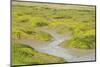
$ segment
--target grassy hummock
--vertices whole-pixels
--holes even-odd
[[[17,43],[13,43],[12,46],[12,65],[21,65],[34,64],[42,64],[55,63],[61,63],[65,62],[65,60],[59,57],[53,56],[45,53],[41,53],[32,48],[31,47],[24,44]]]

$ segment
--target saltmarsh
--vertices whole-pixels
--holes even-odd
[[[37,51],[33,48],[31,48],[31,47],[24,44],[18,43],[13,43],[12,46],[12,64],[15,65],[21,65],[34,64],[43,64],[56,63],[62,63],[66,61],[62,58],[50,55],[45,53],[41,53]]]
[[[16,42],[16,39],[21,39],[42,41],[48,42],[46,41],[52,41],[54,37],[47,32],[43,31],[44,27],[45,28],[53,30],[57,30],[55,31],[60,35],[65,35],[69,34],[70,35],[70,39],[68,40],[66,40],[60,44],[58,45],[61,47],[66,48],[64,49],[70,48],[87,49],[94,49],[95,47],[95,12],[95,6],[80,6],[82,7],[77,6],[73,7],[75,6],[66,5],[66,7],[62,7],[64,8],[60,7],[65,5],[59,5],[55,4],[51,6],[49,5],[51,4],[44,5],[46,4],[42,5],[39,3],[24,4],[22,1],[23,4],[18,4],[20,2],[14,3],[12,7],[12,37]],[[55,63],[60,63],[65,62],[64,59],[63,59],[59,57],[53,56],[43,53],[38,52],[34,49],[28,46],[25,46],[28,44],[13,43],[12,47],[13,57],[13,64],[38,64]]]

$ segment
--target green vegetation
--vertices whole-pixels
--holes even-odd
[[[67,25],[67,29],[64,28],[63,30],[63,28],[58,32],[62,33],[70,31],[70,34],[72,34],[72,36],[70,40],[65,41],[61,44],[59,45],[65,48],[71,47],[75,48],[90,49],[95,48],[95,34],[96,36],[95,31],[95,16],[94,19],[92,15],[96,15],[94,14],[96,13],[92,10],[89,12],[88,11],[88,15],[86,15],[83,22],[82,20],[81,22],[81,20],[78,22],[77,23],[73,21],[73,23],[69,23],[69,28]],[[87,20],[85,18],[86,18],[90,18]],[[94,12],[92,14],[90,12]],[[82,13],[85,14],[85,13],[86,12]],[[79,17],[78,19],[80,19]]]
[[[89,49],[95,48],[95,36],[92,34],[86,34],[83,36],[78,36],[74,37],[71,39],[62,43],[61,46],[64,45],[62,46],[67,48],[70,47],[76,48]]]
[[[17,43],[13,43],[12,46],[12,64],[15,65],[20,65],[33,64],[42,64],[55,63],[61,63],[65,62],[64,59],[54,56],[43,53],[38,52],[34,49],[29,46],[28,46],[24,44]]]
[[[13,38],[16,39],[27,39],[38,40],[47,41],[52,39],[52,36],[45,32],[32,30],[22,30],[18,31],[16,30],[14,31],[13,29]]]
[[[40,29],[37,30],[38,27],[41,27],[48,26],[48,24],[45,19],[45,18],[40,17],[36,14],[37,15],[35,18],[35,13],[33,13],[37,11],[32,12],[34,9],[30,6],[26,6],[16,5],[14,6],[13,7],[13,12],[12,13],[13,17],[12,15],[13,19],[13,23],[12,28],[13,26],[12,32],[14,40],[15,39],[29,39],[38,40],[47,41],[52,39],[52,36],[49,34],[43,31],[38,30]]]
[[[58,45],[64,48],[68,48],[68,47],[72,48],[89,49],[94,49],[95,47],[95,12],[95,7],[93,6],[84,6],[84,9],[81,5],[81,8],[77,6],[77,8],[76,8],[70,7],[69,10],[66,4],[65,7],[61,7],[64,5],[57,5],[49,4],[49,6],[44,4],[43,6],[41,3],[32,3],[32,6],[29,2],[29,4],[25,4],[22,2],[19,4],[15,2],[12,7],[12,37],[14,40],[16,42],[16,39],[25,39],[32,40],[43,41],[48,42],[46,41],[50,41],[54,38],[47,32],[43,31],[44,27],[45,28],[49,30],[56,30],[57,33],[61,35],[65,35],[70,34],[70,39],[68,40],[66,40],[62,43]],[[18,43],[13,43],[12,48],[12,61],[13,65],[17,65],[22,64],[20,65],[27,64],[38,64],[55,63],[60,63],[65,62],[64,59],[54,56],[53,56],[43,53],[38,52],[34,49],[30,47],[23,44]],[[74,8],[72,9],[70,8]]]
[[[56,29],[60,34],[65,34],[69,33],[73,35],[72,39],[79,38],[80,38],[80,36],[84,38],[86,38],[82,35],[85,34],[83,33],[88,34],[88,36],[90,36],[89,34],[92,33],[91,30],[94,31],[93,36],[92,40],[93,38],[94,40],[95,34],[95,8],[92,7],[94,6],[90,6],[86,7],[88,9],[60,9],[62,8],[57,9],[53,7],[52,8],[49,6],[45,7],[47,6],[31,5],[33,6],[29,5],[28,6],[26,5],[13,5],[12,15],[13,19],[13,38],[21,38],[41,40],[48,41],[52,39],[52,36],[49,34],[43,31],[39,31],[39,28],[37,31],[37,28],[48,27],[49,29],[52,28]],[[93,8],[88,8],[91,7]],[[76,38],[73,38],[74,37]],[[94,41],[95,43],[95,40]]]

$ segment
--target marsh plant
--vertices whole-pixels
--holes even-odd
[[[67,62],[82,61],[87,61],[96,60],[94,59],[95,57],[95,35],[95,6],[68,5],[52,4],[41,3],[29,2],[18,2],[14,1],[12,7],[12,42],[13,40],[12,47],[12,65],[17,65],[36,64],[41,64],[60,63]],[[75,49],[73,50],[70,49]],[[76,53],[81,53],[79,54]],[[66,53],[65,51],[66,49]],[[82,49],[82,53],[81,51]],[[92,60],[91,58],[92,56]],[[74,52],[75,51],[77,52]],[[75,59],[72,59],[73,58]]]

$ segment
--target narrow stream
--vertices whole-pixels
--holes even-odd
[[[85,61],[91,61],[95,60],[95,50],[94,49],[90,50],[78,49],[74,49],[70,48],[66,49],[59,46],[59,44],[66,40],[67,40],[71,37],[67,36],[64,36],[60,35],[54,31],[48,30],[43,30],[46,32],[50,34],[54,37],[54,40],[46,43],[37,42],[36,44],[36,41],[26,40],[20,40],[20,42],[25,44],[29,45],[38,51],[41,52],[56,56],[64,58],[66,61],[70,62]]]

